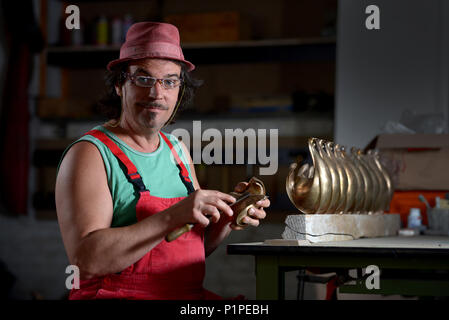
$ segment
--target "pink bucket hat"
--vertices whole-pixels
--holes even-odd
[[[180,44],[180,39],[178,29],[173,25],[167,23],[149,22],[141,22],[132,25],[127,32],[126,39],[120,50],[120,58],[112,61],[107,65],[107,69],[110,70],[114,68],[117,64],[127,61],[148,58],[172,59],[184,62],[187,66],[188,72],[195,69],[194,65],[185,59]]]

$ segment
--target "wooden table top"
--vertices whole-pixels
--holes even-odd
[[[449,259],[449,236],[429,236],[422,235],[409,237],[402,236],[371,238],[363,238],[354,240],[311,243],[306,240],[283,241],[280,239],[266,240],[265,242],[243,243],[229,244],[227,247],[228,254],[247,254],[256,255],[279,254],[285,255],[306,254],[338,254],[347,253],[352,254],[409,255],[435,255]]]

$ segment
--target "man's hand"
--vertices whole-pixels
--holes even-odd
[[[260,200],[260,201],[256,202],[255,207],[248,210],[248,215],[243,218],[242,222],[249,225],[256,227],[259,225],[261,219],[263,219],[266,217],[266,213],[263,209],[269,207],[270,203],[270,199]],[[235,192],[241,193],[245,191],[249,182],[240,182],[235,188]],[[237,225],[233,222],[230,226],[233,230],[241,230],[245,228]]]
[[[182,225],[188,223],[197,223],[205,227],[211,222],[216,224],[220,219],[222,213],[229,218],[233,217],[233,212],[229,205],[235,202],[235,198],[228,194],[213,190],[203,190],[201,189],[194,192],[184,199],[176,204],[172,207],[175,214],[173,217],[174,224]]]

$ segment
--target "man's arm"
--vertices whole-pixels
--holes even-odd
[[[55,193],[58,218],[64,243],[70,263],[78,266],[85,278],[107,274],[121,271],[138,260],[149,250],[161,241],[169,229],[170,221],[170,216],[155,215],[153,219],[147,219],[137,224],[128,227],[110,228],[113,212],[112,198],[108,187],[106,173],[100,153],[94,145],[89,142],[79,142],[70,149],[63,160],[57,177]]]
[[[182,201],[167,209],[130,226],[115,228],[110,228],[113,212],[113,205],[107,182],[107,177],[102,158],[97,148],[89,142],[79,142],[68,151],[61,164],[57,178],[55,191],[57,214],[63,240],[70,263],[79,266],[81,277],[86,279],[107,274],[120,272],[137,261],[163,240],[166,234],[174,228],[189,222],[199,223],[205,227],[210,221],[203,215],[209,214],[218,220],[218,213],[208,212],[213,206],[230,211],[224,202],[231,197],[215,191],[204,190],[193,194]]]

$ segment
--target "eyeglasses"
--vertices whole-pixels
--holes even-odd
[[[123,74],[129,79],[130,79],[132,83],[139,87],[152,88],[156,83],[157,81],[165,89],[173,89],[181,85],[182,83],[182,79],[167,78],[163,78],[161,79],[148,76],[132,75],[128,73]]]

